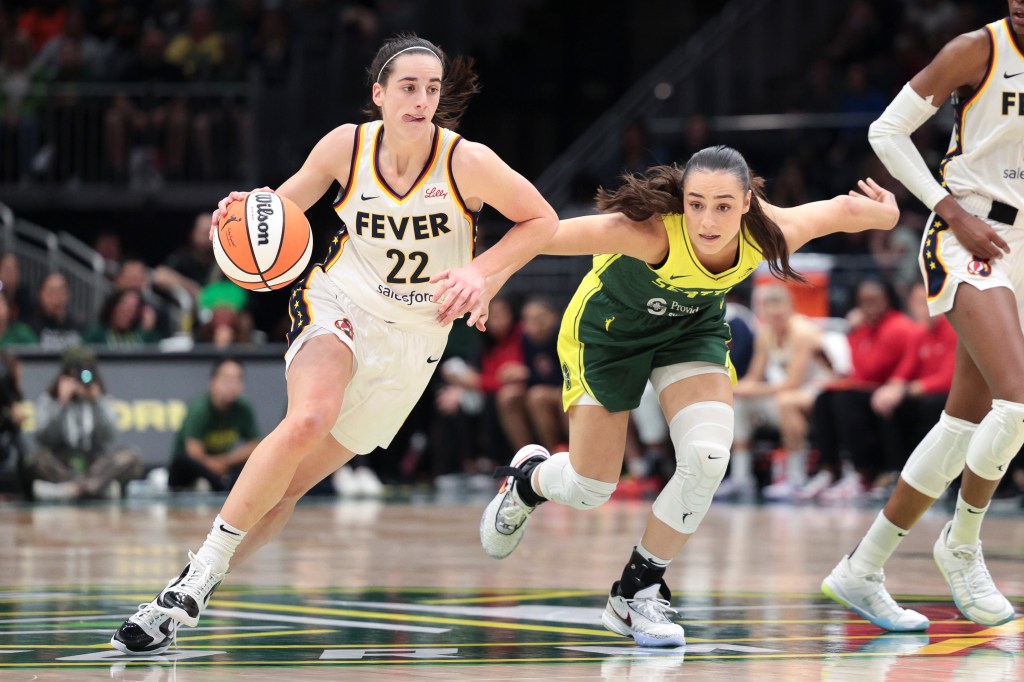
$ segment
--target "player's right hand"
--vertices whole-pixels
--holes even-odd
[[[247,192],[235,191],[230,192],[229,195],[221,199],[218,203],[218,207],[213,212],[211,216],[211,226],[209,235],[209,239],[212,241],[215,232],[218,228],[221,216],[226,212],[229,204],[235,201],[239,201],[244,200],[247,195],[252,192],[268,191],[272,193],[273,189],[267,186],[251,190]]]
[[[997,259],[1010,252],[1010,248],[1007,242],[985,221],[969,213],[958,206],[953,215],[946,218],[951,230],[963,248],[970,252],[976,259],[991,260]],[[941,209],[944,202],[955,201],[952,196],[943,199],[935,208],[937,212]],[[941,215],[946,216],[945,210]]]

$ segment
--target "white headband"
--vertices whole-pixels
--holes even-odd
[[[396,57],[406,52],[413,50],[423,50],[427,51],[441,62],[443,68],[443,63],[438,55],[431,49],[425,46],[412,46],[399,51],[386,60],[379,72],[376,83],[380,83],[380,79],[388,64]]]

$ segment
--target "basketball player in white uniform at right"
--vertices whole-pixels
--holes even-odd
[[[214,522],[207,539],[182,572],[120,627],[110,644],[128,654],[155,654],[170,646],[178,623],[194,626],[226,571],[278,534],[304,493],[355,456],[389,444],[424,390],[442,354],[452,322],[468,312],[468,324],[484,329],[490,299],[510,276],[543,248],[557,229],[557,215],[534,187],[485,146],[463,140],[452,131],[477,87],[471,65],[460,58],[451,63],[438,47],[416,36],[403,35],[386,41],[369,68],[375,121],[358,126],[342,124],[319,140],[300,170],[276,190],[306,211],[336,180],[342,188],[334,206],[343,223],[325,258],[293,292],[289,305],[292,323],[287,354],[288,406],[286,417],[254,450]],[[515,224],[497,244],[473,259],[476,216],[486,202]],[[232,192],[212,215],[212,230],[230,202],[244,199],[246,193]]]
[[[1008,0],[1009,16],[951,40],[928,65],[909,82],[870,129],[869,138],[878,155],[895,177],[933,211],[923,236],[920,259],[932,315],[945,314],[958,334],[953,386],[941,418],[908,459],[892,497],[852,553],[843,559],[821,585],[824,593],[880,627],[896,631],[925,630],[930,622],[921,613],[899,607],[884,588],[883,565],[909,530],[962,471],[963,477],[954,515],[934,543],[933,556],[963,616],[978,624],[994,626],[1014,618],[1014,608],[995,586],[981,552],[980,527],[993,494],[1009,463],[1024,443],[1024,254],[1024,0]],[[909,137],[952,95],[956,116],[950,150],[941,165],[942,185],[931,174]]]

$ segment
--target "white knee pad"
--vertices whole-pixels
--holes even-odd
[[[681,410],[672,418],[669,428],[677,460],[676,470],[653,504],[653,514],[676,531],[686,534],[692,534],[700,524],[726,471],[733,437],[734,412],[730,405],[716,401],[705,401],[692,404]]]
[[[993,400],[991,409],[980,424],[970,443],[967,453],[967,464],[974,473],[990,481],[1000,480],[1005,473],[1006,466],[1013,458],[1024,443],[1024,404],[1016,403],[1004,400]]]
[[[967,456],[968,446],[978,425],[967,421],[952,417],[943,411],[939,420],[916,447],[904,466],[901,476],[910,486],[928,497],[938,500],[952,481],[962,473]]]
[[[568,453],[562,452],[554,455],[537,467],[537,482],[540,495],[552,501],[567,505],[577,509],[591,509],[599,506],[608,500],[615,489],[616,484],[580,476],[572,466]]]

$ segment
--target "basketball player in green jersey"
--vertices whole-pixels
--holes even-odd
[[[727,346],[730,336],[724,318],[725,294],[766,260],[773,274],[798,280],[788,256],[811,239],[836,231],[854,232],[895,226],[899,214],[893,195],[869,179],[859,183],[861,192],[790,208],[778,208],[764,203],[761,178],[752,177],[744,158],[734,149],[718,146],[696,152],[683,169],[658,165],[640,177],[626,176],[624,185],[612,193],[599,191],[598,207],[607,213],[563,221],[544,253],[560,255],[599,254],[563,316],[558,345],[564,377],[563,398],[570,417],[570,451],[552,454],[536,444],[522,448],[498,475],[507,477],[481,519],[481,541],[487,553],[496,559],[509,555],[518,544],[530,513],[546,499],[581,509],[595,508],[610,498],[621,471],[630,409],[636,408],[649,378],[658,392],[676,454],[677,470],[653,504],[643,537],[630,556],[620,580],[614,583],[603,617],[604,626],[645,646],[683,646],[683,628],[671,620],[670,593],[663,578],[667,566],[698,527],[727,468],[733,434],[732,384],[735,380]]]

